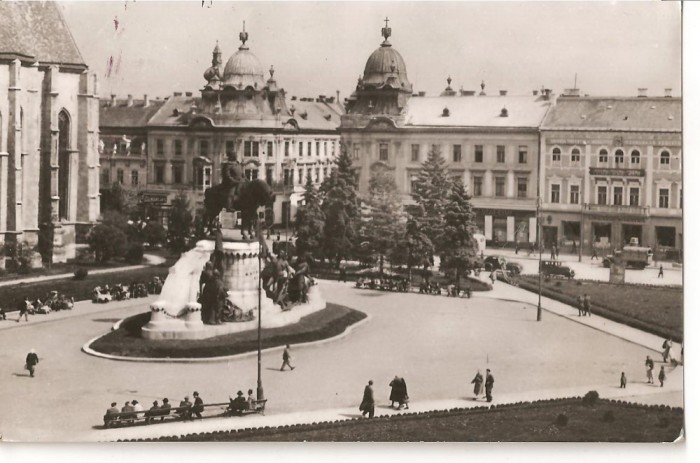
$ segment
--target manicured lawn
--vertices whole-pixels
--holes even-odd
[[[216,442],[245,441],[267,441],[298,442],[303,441],[368,442],[442,441],[450,442],[671,442],[679,436],[683,425],[683,410],[679,408],[654,407],[600,400],[595,405],[589,406],[582,404],[580,399],[564,399],[537,403],[500,406],[493,409],[456,409],[451,411],[396,415],[389,417],[271,428],[197,434],[157,439],[161,441]],[[561,414],[566,415],[566,424],[556,418]]]
[[[72,273],[79,268],[84,268],[89,272],[94,270],[110,268],[115,268],[133,265],[125,262],[110,262],[103,264],[92,262],[77,262],[71,263],[53,264],[51,268],[43,268],[31,269],[24,273],[8,272],[4,270],[0,271],[0,282],[3,282],[33,277],[56,275],[68,273]]]
[[[542,295],[576,306],[576,298],[586,293],[591,297],[592,313],[626,324],[663,337],[670,337],[676,341],[683,341],[683,292],[681,287],[634,285],[630,284],[618,285],[603,282],[554,279],[548,281],[542,280]],[[520,287],[534,292],[538,292],[538,277],[529,275],[520,277]]]
[[[0,304],[7,310],[14,310],[17,306],[18,302],[26,296],[31,299],[44,298],[48,292],[54,290],[66,295],[74,297],[76,301],[91,299],[93,287],[100,285],[129,284],[133,282],[146,282],[158,275],[162,280],[168,275],[169,265],[165,264],[157,266],[149,267],[133,270],[123,271],[94,275],[89,275],[83,280],[75,280],[71,278],[32,283],[20,283],[13,285],[0,287]]]
[[[99,352],[120,356],[164,358],[200,358],[233,355],[257,350],[257,330],[253,330],[201,340],[147,340],[141,337],[139,329],[150,320],[150,312],[131,317],[123,322],[119,330],[113,331],[95,341],[90,347]],[[262,330],[262,347],[266,348],[307,342],[329,338],[344,332],[347,327],[365,318],[366,314],[346,307],[327,303],[327,308],[302,318],[299,323],[283,327]]]

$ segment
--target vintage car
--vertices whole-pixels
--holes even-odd
[[[546,277],[557,276],[565,277],[570,279],[574,277],[575,273],[571,268],[565,265],[562,265],[562,262],[554,260],[543,260],[541,263],[540,270],[542,274]]]

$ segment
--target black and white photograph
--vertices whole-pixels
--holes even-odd
[[[684,2],[264,2],[128,1],[0,1],[0,449],[13,443],[220,442],[664,443],[667,451],[686,444],[684,309],[685,244],[684,227],[684,90],[689,87],[684,50]]]

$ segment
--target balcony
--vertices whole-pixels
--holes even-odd
[[[586,204],[584,207],[585,212],[599,215],[624,216],[649,217],[650,211],[648,207],[638,206],[612,205]]]

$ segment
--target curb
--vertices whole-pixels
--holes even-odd
[[[81,351],[89,355],[109,360],[148,363],[211,363],[228,361],[255,356],[257,355],[257,351],[248,352],[226,356],[197,358],[160,358],[138,357],[131,357],[119,356],[98,352],[90,348],[90,345],[105,335],[103,334],[91,339],[82,346]],[[365,312],[366,318],[346,327],[344,331],[334,336],[329,338],[302,343],[292,344],[295,346],[310,347],[338,340],[347,336],[357,327],[368,321],[373,317]],[[260,353],[267,353],[284,350],[284,346],[276,346],[262,349]],[[123,319],[113,325],[112,329],[118,328],[124,319]]]

